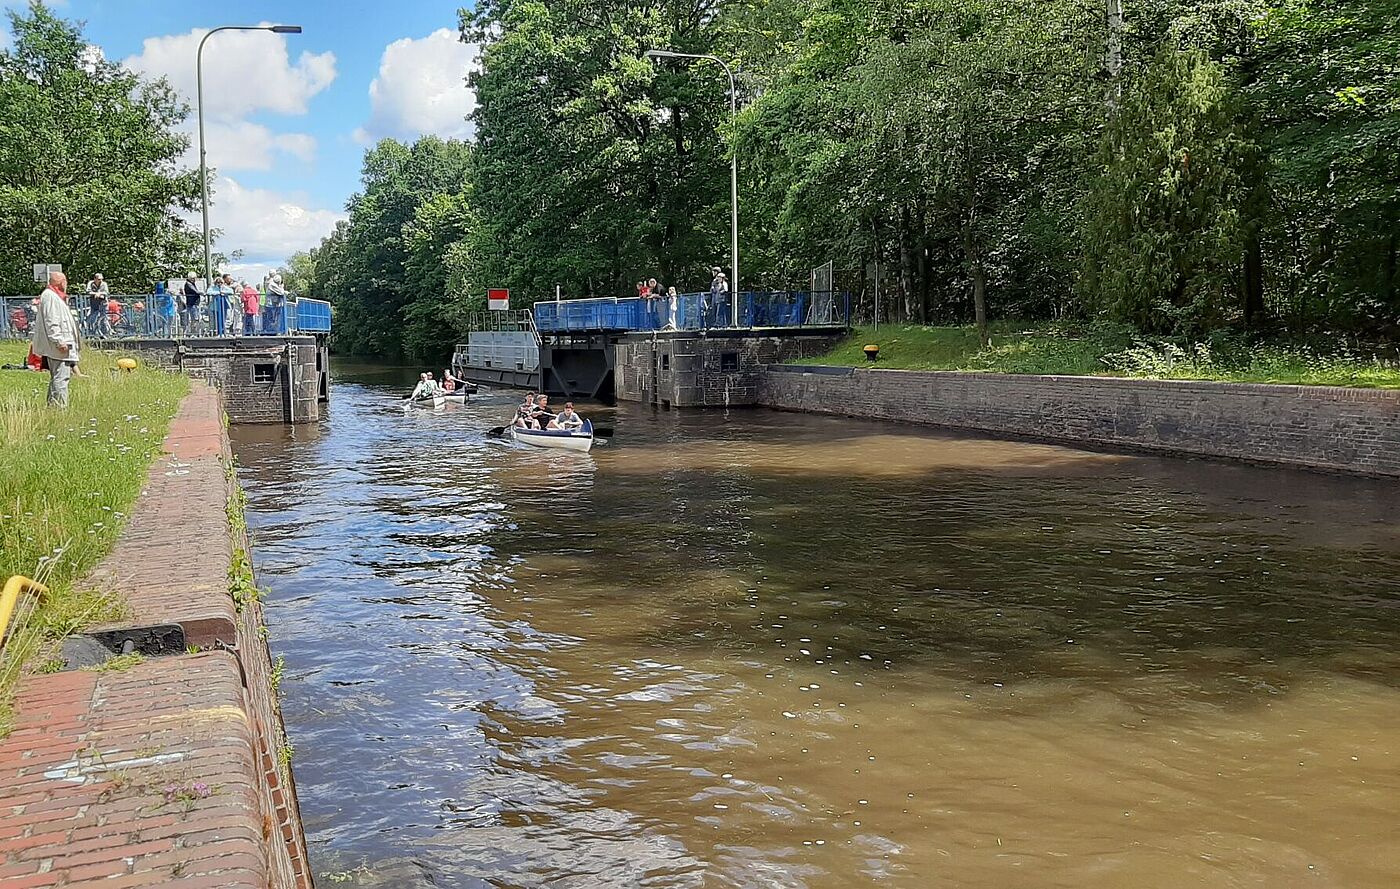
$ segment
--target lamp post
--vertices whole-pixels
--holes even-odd
[[[739,220],[737,178],[737,151],[731,151],[731,248],[732,280],[730,293],[731,299],[731,322],[733,327],[739,327],[739,304],[738,299],[739,275],[739,261],[738,232]],[[737,97],[735,77],[730,67],[721,59],[712,55],[680,53],[668,50],[654,49],[644,52],[646,57],[652,59],[671,59],[698,60],[715,62],[722,67],[729,79],[729,92],[732,120],[737,119]]]
[[[256,26],[221,26],[208,31],[201,40],[197,49],[197,101],[199,153],[201,181],[205,282],[206,288],[210,286],[212,279],[211,238],[210,229],[203,100],[202,75],[202,53],[205,43],[212,35],[221,31],[237,30],[242,31],[267,31],[280,34],[297,34],[302,32],[302,27],[297,25],[260,25]]]

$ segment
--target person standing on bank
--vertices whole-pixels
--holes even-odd
[[[43,366],[52,374],[48,394],[48,405],[67,408],[69,381],[79,363],[81,342],[78,325],[68,304],[66,276],[58,271],[49,274],[48,285],[40,296],[31,344],[31,351],[42,359]]]

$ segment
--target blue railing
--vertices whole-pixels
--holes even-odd
[[[693,293],[652,299],[633,297],[536,302],[533,307],[535,326],[543,334],[570,333],[733,328],[733,307],[728,294],[713,299],[709,294]],[[746,292],[738,294],[738,328],[779,328],[813,326],[848,326],[850,316],[849,295],[844,293],[782,291],[778,292]]]
[[[332,324],[330,303],[321,300],[291,298],[281,305],[265,304],[249,319],[222,298],[204,298],[194,313],[183,311],[183,297],[161,293],[148,295],[121,295],[111,297],[100,310],[89,310],[85,293],[76,295],[70,301],[70,307],[85,338],[96,340],[140,338],[181,338],[230,336],[285,335],[296,333],[330,333]],[[36,305],[33,297],[0,297],[0,339],[27,339],[31,337]]]
[[[298,298],[295,303],[295,329],[300,332],[330,333],[332,320],[330,303],[325,301],[305,298]]]

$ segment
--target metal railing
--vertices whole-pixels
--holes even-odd
[[[715,328],[732,328],[732,297],[727,293],[714,298],[709,293],[690,293],[671,297],[648,298],[630,297],[536,302],[533,316],[536,328],[543,334],[608,331],[693,330]],[[850,326],[850,294],[838,292],[775,291],[738,293],[739,328],[784,328],[814,326]]]
[[[90,308],[85,294],[70,295],[70,309],[85,339],[101,341],[140,338],[179,338],[268,335],[286,335],[292,333],[329,333],[331,329],[331,307],[328,302],[291,296],[282,304],[261,304],[257,313],[244,315],[241,304],[222,296],[203,298],[193,311],[185,310],[183,298],[166,294],[110,296],[98,310]],[[33,297],[0,297],[0,339],[30,339],[38,300]]]

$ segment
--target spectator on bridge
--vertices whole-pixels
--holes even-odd
[[[106,334],[110,336],[116,336],[122,323],[123,308],[120,302],[114,297],[109,297],[105,304],[106,318]]]
[[[245,280],[240,282],[240,295],[242,310],[242,333],[246,336],[256,335],[259,331],[259,293]]]
[[[714,313],[714,322],[717,326],[721,325],[720,311],[726,306],[729,293],[729,286],[724,273],[720,268],[716,267],[712,269],[713,275],[712,283],[708,295],[708,305],[702,309],[702,328],[707,325],[710,313]]]
[[[10,313],[10,321],[15,331],[22,335],[28,335],[30,328],[30,318],[28,313],[24,306],[20,305],[12,309]]]
[[[235,285],[232,274],[225,273],[222,278],[222,290],[224,299],[223,310],[223,334],[231,336],[237,335],[242,325],[242,302],[240,290]]]
[[[209,301],[207,308],[209,312],[213,335],[222,335],[226,332],[227,324],[227,319],[220,320],[220,312],[225,308],[228,292],[225,288],[223,275],[215,274],[206,292]]]
[[[666,292],[666,300],[667,314],[664,329],[669,330],[676,330],[678,322],[677,316],[679,301],[679,296],[675,286],[669,286]]]
[[[42,359],[51,376],[48,398],[48,405],[67,408],[69,381],[80,360],[81,337],[76,319],[68,303],[66,276],[60,272],[50,272],[48,285],[41,294],[31,342],[31,350]]]
[[[200,316],[200,305],[203,294],[198,285],[195,273],[191,272],[187,274],[183,289],[182,323],[184,335],[191,335],[195,333]]]
[[[268,280],[267,291],[267,305],[264,312],[264,332],[271,334],[283,334],[282,314],[286,301],[286,294],[280,274],[273,273]]]
[[[176,308],[175,295],[168,291],[164,282],[157,282],[153,299],[154,308],[153,327],[152,334],[158,337],[167,338],[172,336],[174,322],[176,315]]]
[[[101,273],[97,273],[87,285],[88,309],[87,316],[85,320],[86,332],[91,336],[101,336],[103,327],[103,314],[107,298],[109,294],[109,288]]]

